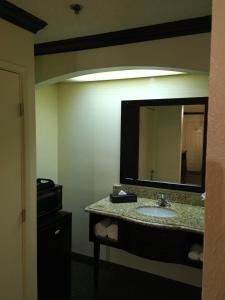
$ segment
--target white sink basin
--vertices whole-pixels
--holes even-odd
[[[143,215],[155,217],[166,218],[171,218],[176,216],[177,215],[176,211],[173,210],[168,208],[163,207],[159,207],[143,206],[144,207],[139,207],[136,209],[138,213],[142,214]]]

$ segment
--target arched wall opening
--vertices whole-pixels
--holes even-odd
[[[88,240],[88,216],[84,211],[84,207],[108,195],[112,190],[112,185],[119,182],[120,132],[120,110],[121,100],[148,99],[186,97],[208,96],[208,76],[210,44],[210,34],[195,35],[128,45],[110,47],[67,53],[42,56],[36,58],[36,78],[37,88],[36,92],[37,158],[38,176],[50,177],[64,186],[63,208],[73,212],[73,251],[85,255],[92,256],[92,248]],[[197,286],[201,286],[201,271],[188,267],[172,265],[170,269],[163,263],[149,261],[112,249],[103,249],[102,254],[103,259],[118,263]],[[186,71],[188,74],[155,78],[149,78],[122,80],[103,82],[87,82],[77,83],[65,82],[69,78],[90,72],[125,68],[136,66],[156,66],[160,68]]]
[[[36,84],[50,83],[54,83],[58,80],[64,80],[68,76],[64,74],[71,74],[75,72],[83,72],[89,70],[120,67],[125,66],[129,67],[138,66],[148,67],[149,66],[155,66],[168,69],[182,69],[193,70],[201,72],[209,72],[210,44],[210,33],[191,35],[165,39],[110,47],[71,52],[47,55],[39,56],[36,57],[35,65],[36,75]]]

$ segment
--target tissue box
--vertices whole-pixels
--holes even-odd
[[[110,199],[112,203],[122,203],[137,202],[137,195],[133,193],[128,193],[125,195],[120,195],[117,193],[111,193],[110,195]]]

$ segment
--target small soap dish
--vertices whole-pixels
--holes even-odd
[[[110,199],[112,203],[122,203],[137,202],[137,195],[133,193],[129,193],[123,194],[122,195],[118,193],[111,193],[110,195]]]

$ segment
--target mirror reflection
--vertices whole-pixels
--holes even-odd
[[[161,106],[141,106],[139,112],[139,148],[138,171],[138,180],[145,180],[169,182],[196,185],[201,185],[202,179],[203,153],[204,127],[205,109],[205,105],[173,105]]]

